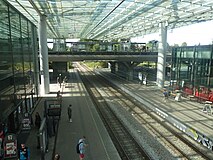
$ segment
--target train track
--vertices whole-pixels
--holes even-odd
[[[139,144],[132,136],[110,108],[100,93],[94,86],[91,82],[91,79],[88,79],[89,75],[81,74],[82,81],[83,81],[87,90],[96,106],[99,113],[105,125],[114,144],[122,160],[146,160],[150,159],[150,158]],[[93,80],[94,82],[94,78],[93,76]]]
[[[95,76],[94,73],[87,71],[82,73],[82,79],[88,91],[92,96],[92,98],[97,107],[98,111],[103,119],[104,122],[122,159],[150,159],[150,157],[146,154],[141,146],[134,137],[132,137],[128,130],[112,111],[108,105],[107,101],[112,100],[112,98],[102,98],[105,97],[113,97],[113,101],[114,101],[124,108],[133,115],[135,119],[147,129],[150,133],[154,137],[166,148],[168,149],[171,154],[175,157],[182,159],[200,159],[198,160],[206,159],[210,159],[207,155],[195,147],[187,140],[186,140],[178,130],[170,125],[162,119],[151,112],[143,108],[140,103],[133,100],[126,94],[111,84],[102,77]],[[136,150],[136,153],[132,152]]]

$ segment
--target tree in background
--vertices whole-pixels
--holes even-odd
[[[180,45],[183,46],[187,46],[187,44],[188,43],[184,42]]]

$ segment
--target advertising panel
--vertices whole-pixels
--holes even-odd
[[[48,116],[60,116],[61,114],[61,105],[59,104],[50,104],[48,110]]]
[[[8,134],[5,136],[4,145],[4,159],[17,158],[18,154],[16,153],[18,153],[17,148],[17,138],[15,134]]]

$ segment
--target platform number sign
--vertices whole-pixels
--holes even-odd
[[[15,134],[8,134],[5,136],[4,145],[4,160],[13,158],[17,158],[18,154],[16,153],[18,152],[17,149],[17,138]]]
[[[30,130],[31,128],[31,121],[29,117],[25,117],[24,119],[23,117],[22,124],[22,130]]]

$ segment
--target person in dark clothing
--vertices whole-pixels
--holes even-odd
[[[41,123],[41,118],[38,112],[36,112],[35,119],[35,125],[39,130]]]
[[[57,98],[59,98],[61,96],[60,89],[57,93]]]
[[[19,151],[19,160],[29,160],[30,155],[30,151],[29,151],[28,147],[25,146],[25,144],[21,144],[21,147]]]
[[[61,103],[62,101],[62,96],[60,90],[57,92],[57,99],[58,103]]]
[[[72,105],[70,104],[67,111],[68,115],[69,121],[72,122]]]

